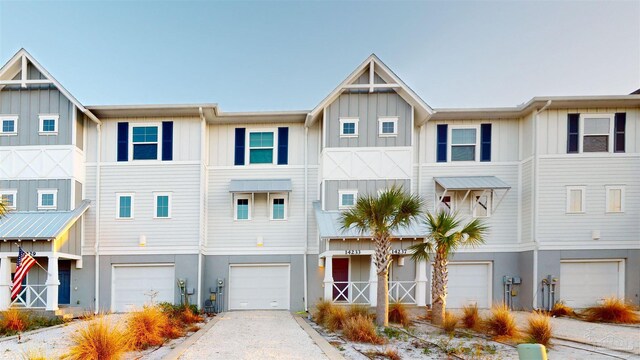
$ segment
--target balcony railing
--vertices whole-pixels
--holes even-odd
[[[416,283],[413,281],[389,281],[389,302],[397,302],[405,304],[416,304]]]
[[[46,293],[47,289],[46,285],[24,285],[22,289],[18,296],[12,301],[11,305],[13,306],[36,309],[41,308],[46,308]]]
[[[371,304],[369,295],[370,287],[370,282],[364,281],[356,281],[352,282],[333,282],[333,303],[358,304]],[[389,281],[389,302],[398,302],[406,304],[416,304],[416,283],[413,281]]]

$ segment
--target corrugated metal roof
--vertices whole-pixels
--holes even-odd
[[[256,193],[279,192],[288,192],[292,191],[292,184],[291,179],[243,179],[241,180],[231,180],[230,182],[229,191],[233,193]]]
[[[512,187],[495,176],[468,176],[464,177],[438,177],[434,178],[434,181],[447,190],[463,190],[486,189],[509,189]]]
[[[0,239],[13,240],[54,239],[64,231],[67,227],[71,225],[89,208],[90,200],[85,200],[77,208],[72,211],[51,211],[29,212],[10,212],[4,217],[0,218]]]
[[[323,211],[321,208],[320,202],[317,201],[313,203],[318,228],[320,233],[320,237],[324,239],[360,238],[366,238],[371,236],[368,234],[364,234],[353,228],[351,228],[343,231],[340,219],[341,213],[340,211]],[[393,237],[398,238],[422,238],[426,236],[428,232],[426,226],[418,221],[416,221],[405,227],[400,227],[396,233],[392,234]]]

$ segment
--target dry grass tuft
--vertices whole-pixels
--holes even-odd
[[[360,315],[352,318],[349,318],[345,321],[343,329],[343,334],[349,341],[363,342],[375,344],[380,344],[384,343],[384,339],[377,334],[376,328],[371,318]]]
[[[341,306],[332,306],[329,311],[325,318],[324,326],[330,331],[334,332],[342,329],[345,322],[348,317],[347,312],[345,308]]]
[[[323,300],[316,303],[316,310],[313,316],[315,322],[320,325],[324,324],[326,318],[331,308],[334,307],[333,303],[331,301]]]
[[[493,306],[490,317],[486,320],[485,324],[486,328],[492,335],[506,339],[511,339],[517,336],[516,322],[509,308],[504,304],[502,304]]]
[[[463,314],[461,319],[463,324],[465,328],[470,329],[476,329],[480,324],[480,318],[477,305],[473,304],[474,305],[467,305],[463,307]]]
[[[614,297],[604,299],[602,304],[587,308],[583,313],[587,321],[594,322],[623,323],[640,323],[640,316],[635,311],[636,309],[634,305],[626,302],[622,299]]]
[[[401,324],[402,326],[407,327],[411,324],[410,316],[405,304],[395,302],[389,306],[389,312],[388,316],[390,322]]]
[[[21,356],[22,360],[49,360],[41,349],[29,349]]]
[[[196,331],[200,330],[200,326],[193,324],[189,326],[188,325],[187,332],[198,332]]]
[[[30,318],[28,313],[24,311],[21,311],[16,308],[9,308],[9,309],[1,313],[0,328],[5,331],[20,332],[24,331],[29,327],[30,323]]]
[[[155,307],[144,307],[142,310],[131,313],[128,317],[127,328],[127,334],[130,339],[132,348],[136,350],[142,350],[152,346],[158,346],[164,343],[163,330],[168,325],[166,325],[169,320],[166,314],[162,312],[159,308]]]
[[[126,335],[118,326],[114,326],[107,321],[104,317],[100,317],[95,320],[90,321],[83,327],[78,330],[72,337],[73,344],[69,352],[63,358],[74,360],[117,360],[122,358],[124,353],[129,349],[129,343]]]
[[[534,313],[529,314],[527,327],[525,330],[525,334],[524,341],[527,343],[532,343],[541,344],[545,346],[545,347],[549,347],[550,342],[552,337],[552,327],[550,321],[550,316],[542,313]]]
[[[167,339],[174,339],[185,336],[186,332],[183,328],[182,322],[178,319],[173,318],[169,318],[164,325],[161,330],[161,336]]]
[[[355,305],[351,305],[347,311],[347,316],[350,317],[354,317],[358,315],[366,316],[370,316],[369,309],[370,308],[366,305],[361,305],[353,304]]]
[[[401,360],[401,357],[396,349],[388,348],[387,348],[382,355],[389,359],[390,360]]]
[[[561,301],[555,303],[550,313],[551,316],[561,317],[566,316],[570,316],[572,317],[576,315],[573,309]]]
[[[455,331],[457,324],[459,320],[458,316],[452,313],[447,311],[445,314],[444,320],[442,325],[445,332],[449,334],[453,334]]]
[[[180,314],[180,318],[183,323],[188,325],[193,324],[204,321],[202,317],[199,315],[193,313],[189,308],[185,307],[185,308]]]

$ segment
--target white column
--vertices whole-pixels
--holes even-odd
[[[375,262],[375,256],[373,253],[371,256],[370,268],[369,281],[369,300],[371,306],[377,306],[377,287],[378,283],[377,272],[377,268]]]
[[[0,311],[6,310],[10,307],[11,301],[10,295],[11,295],[10,287],[11,285],[11,262],[9,256],[2,256],[0,259]]]
[[[325,258],[325,262],[324,285],[324,301],[333,301],[333,288],[332,265],[332,256],[328,254]]]
[[[428,282],[427,275],[427,265],[426,261],[422,260],[417,262],[416,263],[416,300],[417,306],[426,306],[426,302],[427,282]]]
[[[48,272],[46,284],[47,289],[47,293],[46,297],[47,299],[46,310],[51,311],[58,310],[58,289],[60,284],[59,280],[58,267],[58,255],[53,255],[48,257]]]

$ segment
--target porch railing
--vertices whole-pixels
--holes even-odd
[[[397,302],[407,304],[416,304],[416,282],[412,281],[389,281],[389,298],[390,302]]]
[[[369,282],[362,281],[360,282],[333,282],[333,302],[355,304],[370,304],[369,295]]]
[[[12,301],[11,305],[14,306],[28,308],[46,308],[46,293],[47,289],[46,285],[24,285],[21,291],[17,297]]]

